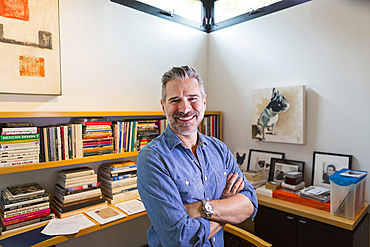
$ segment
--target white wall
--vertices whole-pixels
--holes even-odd
[[[160,94],[160,79],[163,72],[174,66],[189,64],[196,67],[206,78],[207,72],[207,34],[199,31],[140,12],[106,0],[60,0],[60,10],[62,73],[62,96],[57,97],[47,96],[32,96],[0,95],[0,111],[161,111],[159,100]]]
[[[311,183],[313,151],[353,154],[353,169],[369,170],[370,153],[368,150],[370,135],[369,127],[370,115],[366,113],[370,102],[368,95],[370,88],[369,78],[370,50],[370,2],[358,0],[314,0],[297,6],[225,29],[211,33],[209,43],[208,108],[220,110],[223,112],[224,140],[234,152],[246,152],[248,157],[249,149],[254,149],[284,152],[287,159],[306,161],[305,178],[306,183]],[[291,86],[306,85],[307,91],[307,140],[305,145],[300,145],[260,142],[251,139],[251,89]],[[369,193],[366,193],[366,202],[370,201]],[[370,191],[370,183],[367,183],[367,191]]]

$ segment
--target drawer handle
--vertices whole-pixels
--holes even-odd
[[[294,220],[294,217],[292,216],[287,216],[287,219],[292,220]]]
[[[304,220],[299,220],[300,223],[304,224],[308,223]]]

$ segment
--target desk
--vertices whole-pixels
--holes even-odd
[[[367,213],[369,209],[369,203],[365,203],[365,207],[357,214],[354,220],[352,220],[332,215],[328,212],[275,198],[267,197],[268,196],[258,195],[259,211],[255,220],[254,229],[255,234],[266,241],[271,243],[275,246],[361,246],[369,247],[369,218]]]

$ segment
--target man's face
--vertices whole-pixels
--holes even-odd
[[[329,176],[333,174],[334,173],[334,169],[331,167],[327,167],[327,175],[329,175]]]
[[[172,80],[167,83],[166,88],[166,102],[161,101],[162,109],[173,131],[181,135],[189,135],[194,133],[197,129],[203,118],[206,107],[206,98],[203,99],[201,93],[199,84],[197,80],[193,78],[189,79],[181,80]]]

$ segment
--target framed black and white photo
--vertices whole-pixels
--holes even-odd
[[[272,158],[283,159],[285,154],[283,153],[275,152],[260,150],[250,149],[248,160],[247,170],[258,170],[263,172],[265,181],[268,181],[270,171],[271,161]]]
[[[329,176],[333,174],[339,170],[343,168],[351,169],[352,165],[352,155],[341,154],[327,153],[313,151],[313,155],[312,178],[312,185],[326,188],[330,188]]]
[[[292,160],[280,159],[272,158],[271,161],[271,167],[269,175],[269,181],[273,181],[284,182],[285,180],[285,175],[286,173],[291,171],[300,172],[302,173],[302,178],[304,178],[304,170],[305,162]]]

